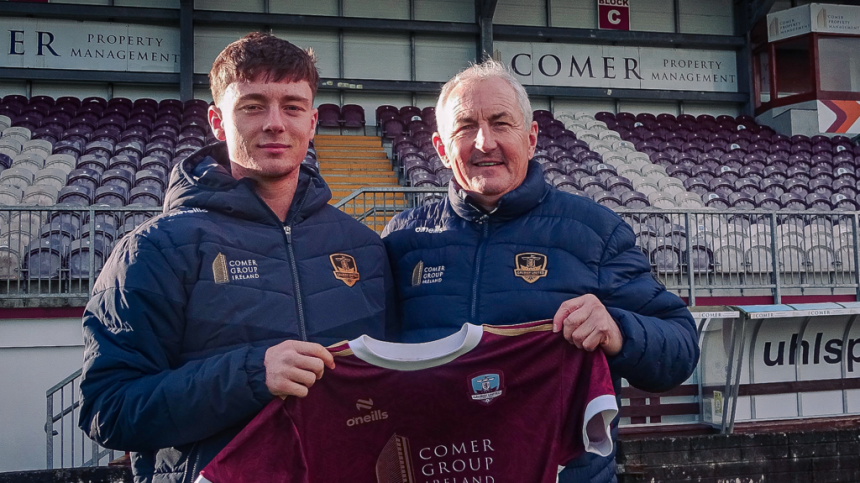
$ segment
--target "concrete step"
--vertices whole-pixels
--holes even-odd
[[[350,160],[355,159],[388,159],[387,153],[380,151],[367,151],[363,152],[355,151],[327,152],[323,152],[317,151],[317,161],[336,159]]]
[[[375,201],[378,205],[405,204],[406,200],[401,197],[403,195],[391,193],[368,193],[365,199],[368,204],[374,202],[374,198],[375,196]],[[342,199],[357,190],[363,187],[377,188],[382,186],[359,186],[349,189],[340,189],[330,186],[334,198]],[[359,199],[359,203],[363,203],[363,201]]]
[[[389,161],[385,159],[359,160],[318,160],[321,170],[325,171],[329,169],[361,169],[365,168],[376,169],[384,169],[390,172],[393,172]]]
[[[317,153],[324,152],[328,153],[331,152],[347,152],[351,151],[362,152],[380,152],[384,150],[381,146],[364,146],[346,145],[344,146],[316,146],[315,150]]]
[[[314,146],[318,151],[320,148],[333,147],[354,146],[369,147],[375,147],[382,148],[382,141],[380,137],[360,136],[316,136],[314,140]]]
[[[384,184],[394,186],[399,186],[397,178],[395,176],[388,174],[378,176],[366,175],[355,175],[355,176],[335,174],[330,174],[322,173],[323,177],[329,185],[346,183],[361,184]]]

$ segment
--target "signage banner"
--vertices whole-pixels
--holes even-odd
[[[806,34],[812,31],[810,11],[810,4],[798,7],[781,11],[767,15],[768,35],[768,41],[772,42]]]
[[[180,34],[178,28],[148,25],[22,18],[0,18],[0,31],[2,42],[0,46],[0,64],[4,67],[137,72],[179,73]]]
[[[630,30],[630,11],[629,0],[598,0],[598,25],[599,29]]]
[[[847,5],[819,4],[810,4],[810,14],[812,30],[816,32],[837,34],[860,35],[860,7]]]
[[[525,85],[672,90],[715,92],[738,92],[737,61],[735,51],[720,51],[570,44],[509,42],[496,42],[495,46],[501,61],[510,66],[515,76]]]
[[[860,35],[860,7],[848,5],[820,4],[814,3],[778,12],[767,15],[768,35],[768,41],[773,42],[815,32],[848,35]]]
[[[817,103],[818,108],[819,132],[850,134],[855,134],[860,133],[860,102],[852,100],[838,101],[840,100],[818,100]]]

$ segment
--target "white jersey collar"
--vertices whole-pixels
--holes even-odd
[[[364,334],[348,343],[355,356],[372,365],[388,369],[403,371],[413,371],[435,367],[445,364],[470,351],[476,347],[482,338],[483,326],[465,323],[459,331],[447,337],[425,343],[405,344],[379,341]]]

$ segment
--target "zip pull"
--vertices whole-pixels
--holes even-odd
[[[285,226],[284,227],[284,231],[286,235],[288,245],[289,244],[291,243],[291,226],[287,225]]]

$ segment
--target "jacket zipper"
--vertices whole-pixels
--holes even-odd
[[[198,449],[200,443],[199,441],[194,443],[189,451],[189,455],[186,464],[186,474],[183,479],[185,483],[192,483],[196,479],[197,471],[197,467],[199,463],[200,455]],[[191,464],[191,457],[194,456],[193,464]],[[187,471],[190,466],[191,471],[190,474]]]
[[[299,330],[301,341],[308,341],[307,337],[301,292],[299,281],[297,266],[294,253],[291,237],[291,225],[284,225],[284,232],[286,236],[288,252],[292,271],[299,321]]]
[[[473,288],[471,312],[471,322],[476,325],[478,289],[484,248],[489,228],[488,215],[483,215],[475,221],[482,225],[482,232],[479,244],[476,251],[475,268],[473,279]]]
[[[293,216],[283,224],[280,219],[257,193],[253,190],[254,194],[262,205],[268,211],[278,224],[282,224],[286,242],[288,255],[289,255],[293,281],[295,289],[295,295],[298,317],[299,334],[302,341],[307,341],[307,332],[300,287],[297,265],[291,239],[292,221],[302,209],[309,195],[310,191],[308,188],[305,192],[301,200],[294,211]]]

